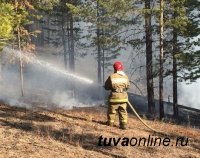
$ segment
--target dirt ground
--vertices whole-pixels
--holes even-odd
[[[106,120],[106,108],[102,107],[80,108],[76,108],[71,110],[57,109],[52,109],[50,110],[37,107],[30,109],[9,106],[1,104],[0,107],[0,157],[4,158],[41,158],[45,157],[50,158],[65,158],[72,158],[77,157],[82,158],[95,157],[93,158],[113,157],[122,158],[120,157],[135,158],[139,157],[146,158],[152,157],[169,158],[175,157],[182,158],[200,158],[200,130],[173,124],[171,123],[166,123],[158,121],[152,121],[144,120],[154,128],[165,132],[165,134],[157,134],[150,131],[139,122],[135,116],[129,114],[128,129],[126,130],[119,130],[117,120],[114,127],[109,127],[105,124]],[[159,137],[163,140],[166,139],[170,140],[170,145],[166,146],[156,144],[156,146],[126,144],[125,146],[122,146],[122,139],[126,137],[129,141],[132,138],[138,139],[143,137],[148,138],[149,136],[153,138]],[[104,138],[115,138],[116,140],[120,140],[116,146],[113,144],[110,146],[104,146],[102,141],[99,147],[99,139],[100,135]],[[184,146],[180,144],[176,145],[176,141],[178,137],[185,137],[185,143],[188,137],[188,143]]]

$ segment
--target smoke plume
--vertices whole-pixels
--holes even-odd
[[[190,84],[182,83],[181,82],[180,87],[179,104],[181,104],[187,106],[189,106],[195,108],[200,109],[200,98],[199,100],[200,94],[200,80],[198,80],[195,82]]]
[[[22,57],[24,65],[23,71],[24,79],[24,97],[21,96],[21,91],[19,61],[19,52],[8,48],[6,48],[3,53],[1,57],[1,69],[0,100],[10,105],[17,106],[23,106],[30,107],[34,105],[45,106],[45,107],[56,106],[68,109],[74,106],[90,106],[99,104],[103,103],[102,94],[103,91],[101,87],[94,83],[92,83],[93,81],[85,77],[79,76],[81,75],[71,73],[66,71],[54,64],[52,64],[43,60],[39,60],[35,57],[24,55],[24,52]]]

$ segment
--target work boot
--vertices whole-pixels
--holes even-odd
[[[113,127],[114,125],[114,123],[107,121],[107,125]]]
[[[120,123],[120,129],[125,130],[126,128],[126,123]]]

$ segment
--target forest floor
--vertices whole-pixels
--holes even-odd
[[[70,110],[52,108],[51,110],[37,107],[30,109],[17,107],[13,107],[2,104],[0,106],[0,157],[10,158],[8,157],[17,158],[61,158],[59,157],[68,158],[73,158],[77,157],[82,158],[95,157],[93,158],[120,157],[135,158],[140,157],[144,158],[155,157],[170,158],[174,157],[185,158],[200,158],[200,130],[171,123],[166,123],[158,121],[154,121],[144,120],[154,128],[165,132],[166,135],[156,134],[150,131],[145,127],[141,123],[135,116],[129,114],[128,129],[126,130],[120,130],[118,127],[118,121],[116,122],[114,127],[110,127],[105,124],[106,120],[106,108],[100,106],[94,107],[75,108]],[[170,140],[170,145],[164,146],[162,142],[159,147],[159,143],[155,146],[141,145],[139,146],[134,144],[136,140],[143,137],[147,138],[150,136],[151,138],[160,137],[162,141],[167,139]],[[121,138],[119,142],[115,147],[113,144],[110,146],[98,146],[100,135],[104,138],[114,138],[116,139]],[[185,138],[182,147],[180,142],[176,145],[176,139],[181,136],[189,139],[187,144]],[[122,146],[123,144],[122,140],[125,136],[130,141],[132,137],[132,144],[127,146]]]

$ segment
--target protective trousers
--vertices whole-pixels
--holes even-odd
[[[117,103],[109,102],[109,104],[107,114],[108,123],[111,124],[113,124],[115,121],[116,117],[116,113],[118,112],[120,125],[122,124],[126,124],[127,122],[127,112],[126,107],[127,109],[127,103]]]

